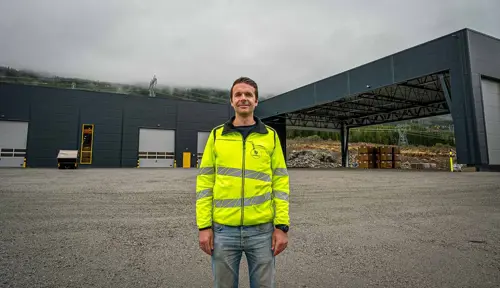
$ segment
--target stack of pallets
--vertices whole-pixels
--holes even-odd
[[[376,163],[376,147],[362,146],[358,148],[357,162],[358,160],[358,167],[361,168],[367,169],[371,169],[376,167],[375,163]]]
[[[393,168],[396,169],[401,169],[401,152],[399,147],[392,147],[393,151]]]
[[[392,168],[392,160],[393,156],[392,149],[391,147],[380,147],[378,148],[377,159],[377,168],[386,169],[388,169]]]
[[[360,146],[358,150],[358,154],[357,159],[359,168],[370,169],[376,168],[383,169],[401,169],[401,164],[400,147],[390,147],[386,146],[378,147]]]

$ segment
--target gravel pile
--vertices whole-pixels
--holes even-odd
[[[340,153],[336,152],[325,151],[319,150],[304,150],[300,151],[292,151],[289,155],[287,166],[293,168],[335,168],[341,166],[341,158]]]
[[[302,150],[298,151],[294,150],[289,153],[288,156],[287,166],[291,168],[334,168],[341,167],[342,165],[341,153],[327,150],[318,150],[313,149],[309,150]],[[353,151],[350,151],[349,158],[349,164],[351,165],[357,161],[356,158],[357,153],[353,153]]]

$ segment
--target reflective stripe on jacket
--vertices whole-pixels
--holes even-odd
[[[199,168],[196,184],[196,215],[197,225],[199,229],[212,226],[212,222],[233,226],[262,224],[268,222],[272,222],[276,225],[281,224],[289,225],[289,179],[285,160],[278,135],[275,130],[263,123],[255,116],[257,124],[244,141],[242,135],[231,125],[233,119],[213,129],[208,138]]]

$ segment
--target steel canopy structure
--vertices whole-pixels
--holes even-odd
[[[451,113],[454,123],[457,151],[457,156],[459,163],[474,165],[483,168],[498,166],[496,152],[498,148],[500,158],[500,140],[497,142],[495,131],[487,131],[483,104],[482,81],[487,78],[500,84],[500,40],[469,29],[458,31],[364,65],[301,87],[261,102],[256,112],[258,116],[277,129],[293,128],[339,130],[341,133],[343,165],[347,165],[347,156],[348,132],[350,128],[442,115]],[[490,113],[500,115],[500,108]],[[490,120],[497,117],[489,115]],[[494,133],[487,138],[489,132]]]
[[[295,127],[326,129],[342,129],[343,125],[348,128],[364,126],[441,115],[450,113],[450,101],[447,101],[449,93],[449,73],[438,74],[426,76],[401,83],[376,89],[369,92],[364,92],[349,96],[320,105],[284,114],[288,124]]]

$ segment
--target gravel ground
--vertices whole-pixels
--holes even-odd
[[[292,226],[289,249],[277,258],[277,287],[500,287],[500,174],[378,170],[299,170],[291,169],[292,197],[291,210]],[[211,287],[210,259],[198,249],[195,221],[194,191],[196,170],[110,169],[84,169],[74,170],[36,169],[12,170],[0,169],[0,287]],[[240,279],[241,287],[249,287],[244,257]]]

